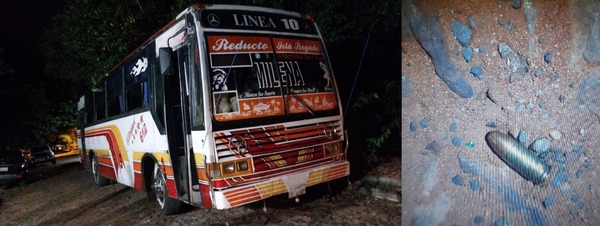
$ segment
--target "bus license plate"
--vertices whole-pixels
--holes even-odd
[[[0,167],[0,172],[7,172],[8,171],[8,167]]]

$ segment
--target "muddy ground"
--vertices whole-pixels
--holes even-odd
[[[31,179],[29,184],[23,185],[8,183],[0,184],[0,225],[226,225],[300,225],[400,225],[400,158],[393,158],[374,170],[365,179],[353,181],[352,186],[347,186],[348,180],[341,180],[331,184],[332,190],[329,194],[327,185],[308,188],[307,195],[301,196],[300,203],[296,203],[285,196],[277,196],[262,202],[234,208],[225,211],[190,207],[182,214],[166,216],[159,211],[156,203],[149,201],[144,193],[119,184],[97,187],[93,182],[91,173],[83,169],[76,158],[66,161],[62,160],[56,165],[47,164],[31,170]],[[265,203],[267,207],[267,212],[262,211]],[[385,183],[388,178],[392,183]],[[383,183],[376,180],[383,179]]]
[[[598,116],[600,107],[600,42],[598,35],[600,28],[600,3],[596,1],[540,1],[522,0],[448,1],[440,0],[411,3],[403,0],[403,6],[414,10],[403,12],[402,70],[403,76],[402,118],[403,225],[600,225],[599,172],[600,121]],[[550,176],[544,183],[536,185],[510,167],[495,154],[484,140],[489,131],[499,131],[513,137],[545,164],[550,166]],[[435,22],[427,18],[437,19],[440,36],[423,35],[430,40],[415,39],[414,31],[435,34]],[[423,42],[436,42],[442,38],[447,46],[439,44],[427,50]],[[435,66],[432,59],[449,64]],[[424,27],[413,27],[417,23]]]

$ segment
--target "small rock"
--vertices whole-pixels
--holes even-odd
[[[456,122],[452,122],[450,125],[450,131],[455,132],[456,132],[457,128],[457,126]]]
[[[517,76],[515,73],[511,73],[509,79],[509,83],[512,83],[516,81],[518,77]]]
[[[547,63],[551,63],[552,59],[552,57],[550,53],[551,52],[547,52],[544,56],[544,61]]]
[[[535,90],[534,94],[537,98],[538,97],[542,94],[542,91],[538,89],[539,90]]]
[[[486,125],[487,127],[496,128],[497,126],[496,122],[494,121],[493,121],[486,123]]]
[[[473,191],[478,190],[480,187],[479,182],[475,180],[471,180],[473,181],[469,181],[470,187]]]
[[[476,24],[473,16],[469,16],[468,18],[468,22],[471,29],[476,29]]]
[[[460,147],[462,142],[462,138],[460,137],[456,137],[452,140],[452,144],[456,147]]]
[[[527,108],[530,110],[532,110],[533,109],[535,105],[534,104],[530,102],[530,103],[527,104]]]
[[[576,171],[576,178],[578,179],[582,177],[583,171],[580,169]]]
[[[430,142],[425,148],[425,149],[430,151],[434,153],[435,154],[439,154],[441,151],[442,147],[438,142],[434,140],[435,141]]]
[[[542,109],[544,109],[545,105],[546,104],[542,102],[542,103],[539,104],[539,108]]]
[[[576,202],[576,203],[579,202],[578,195],[577,194],[573,194],[571,198],[571,201]]]
[[[452,178],[452,182],[456,185],[460,186],[464,186],[464,181],[462,177],[458,175],[457,175]]]
[[[545,138],[535,140],[531,146],[531,149],[538,153],[549,150],[552,144],[551,141]]]
[[[545,209],[546,207],[546,209],[550,207],[554,202],[553,198],[549,197],[547,198],[543,201],[543,205]]]
[[[462,52],[463,57],[465,58],[466,62],[470,62],[472,57],[472,52],[470,48],[469,47],[465,47]]]
[[[488,48],[487,46],[482,44],[482,45],[479,46],[479,52],[483,53],[487,53],[488,49]]]
[[[554,152],[553,158],[556,162],[561,163],[565,163],[566,161],[566,159],[565,155],[561,152],[561,150],[557,148]]]
[[[428,121],[427,118],[423,118],[420,122],[420,124],[422,128],[426,128],[427,126]]]
[[[577,217],[578,211],[575,209],[570,209],[570,211],[569,211],[571,215],[571,216],[576,217]]]
[[[554,81],[558,80],[558,75],[555,73],[554,72],[553,76],[550,77],[551,82],[552,81]]]
[[[409,125],[411,131],[416,131],[417,127],[416,121],[415,123],[414,121],[410,123],[410,127]]]
[[[452,31],[454,34],[456,38],[463,47],[468,47],[470,43],[472,36],[472,30],[466,26],[456,21],[452,21],[451,26]]]
[[[514,9],[519,9],[521,6],[521,1],[519,0],[512,0],[512,5]]]
[[[544,44],[544,40],[541,38],[539,38],[538,41],[539,44]]]
[[[580,129],[579,134],[583,136],[587,135],[586,134],[586,133],[585,129],[581,128],[583,129]]]
[[[552,187],[554,188],[558,188],[560,185],[568,180],[568,176],[567,172],[563,171],[559,171],[555,176],[553,181],[552,182]]]
[[[470,72],[470,74],[474,75],[476,77],[480,80],[483,78],[483,71],[481,66],[477,66],[475,67],[471,67]]]
[[[520,103],[517,105],[517,112],[522,112],[524,109],[524,105]]]
[[[539,67],[534,73],[535,77],[539,77],[543,76],[543,72]]]
[[[558,95],[560,96],[558,97],[560,102],[563,103],[564,103],[564,101],[565,97],[561,94],[562,95]]]
[[[511,31],[513,28],[513,24],[511,23],[507,26],[507,30]]]
[[[518,135],[518,138],[519,142],[524,143],[522,144],[528,143],[528,135],[525,130],[521,130]]]
[[[543,151],[545,152],[541,152],[538,156],[541,160],[545,160],[544,161],[549,159],[550,153],[549,151]]]
[[[562,136],[560,132],[556,130],[554,130],[549,133],[550,138],[552,138],[554,140],[559,140],[561,137]]]
[[[498,19],[498,23],[500,26],[504,26],[506,23],[507,22],[503,19]]]

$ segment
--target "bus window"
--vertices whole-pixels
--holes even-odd
[[[108,103],[108,117],[113,116],[124,112],[123,86],[123,80],[122,71],[118,70],[117,72],[110,76],[107,82],[107,91],[108,95],[107,99]]]

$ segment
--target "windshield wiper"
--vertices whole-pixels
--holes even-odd
[[[300,98],[297,93],[290,89],[288,89],[288,94],[292,94],[290,95],[295,98],[314,118],[315,114],[314,111]]]

